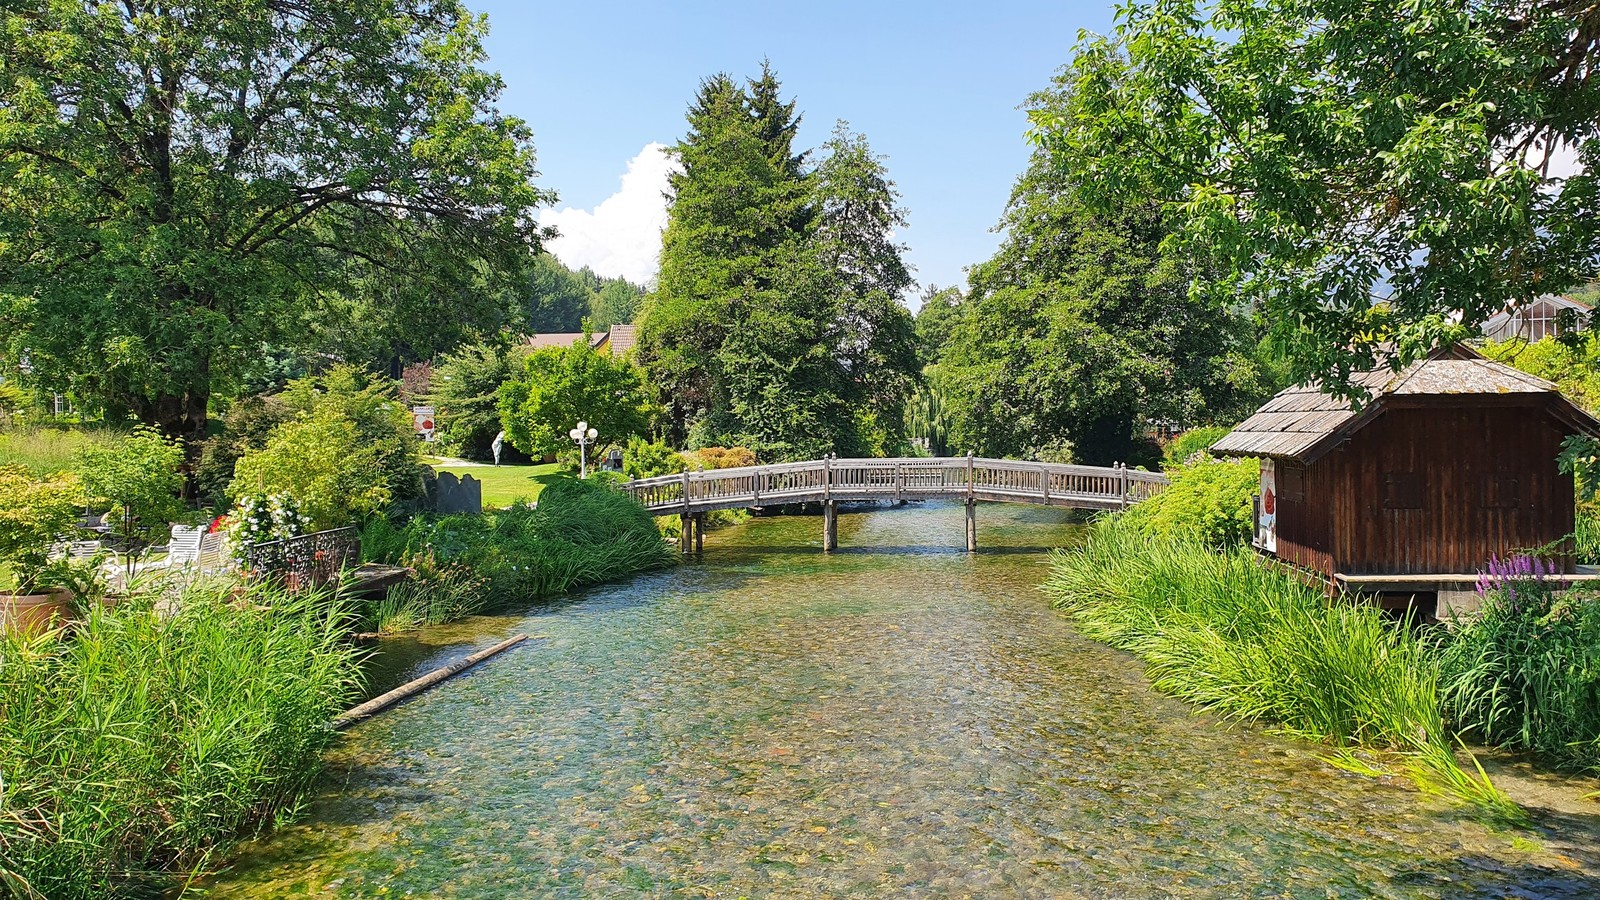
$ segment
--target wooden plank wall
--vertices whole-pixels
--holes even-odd
[[[1423,574],[1468,573],[1482,569],[1489,556],[1547,545],[1572,532],[1574,505],[1572,477],[1558,473],[1556,461],[1566,429],[1542,407],[1497,404],[1478,404],[1389,409],[1355,434],[1346,444],[1302,470],[1303,490],[1280,497],[1277,556],[1331,574]],[[1572,558],[1562,556],[1565,571],[1572,571]]]

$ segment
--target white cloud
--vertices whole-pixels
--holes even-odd
[[[591,211],[573,208],[542,210],[539,219],[541,225],[554,225],[560,236],[547,244],[547,249],[570,269],[587,266],[601,276],[626,278],[641,285],[653,280],[658,270],[662,231],[667,223],[667,205],[664,194],[668,186],[668,175],[677,167],[662,144],[650,143],[629,162],[618,192],[601,202]]]

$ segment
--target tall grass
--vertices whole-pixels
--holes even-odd
[[[487,610],[495,605],[541,598],[670,564],[673,558],[651,516],[634,499],[610,489],[580,481],[560,481],[546,487],[537,506],[522,504],[476,516],[416,517],[400,527],[381,520],[367,526],[362,535],[363,552],[367,559],[394,564],[412,564],[425,559],[429,565],[464,568],[481,581],[482,600],[471,611]]]
[[[162,895],[174,875],[199,871],[214,854],[294,808],[318,772],[320,752],[333,736],[327,724],[354,692],[357,662],[344,639],[347,607],[324,594],[288,595],[266,587],[244,588],[230,581],[192,587],[165,614],[156,610],[156,593],[138,589],[112,610],[93,609],[69,637],[57,631],[32,638],[0,634],[0,882],[17,895],[62,898]]]
[[[106,428],[87,428],[65,429],[37,427],[0,431],[0,465],[20,465],[39,477],[74,469],[81,451],[89,447],[114,448],[122,441],[122,432]]]
[[[1515,809],[1480,772],[1462,771],[1441,717],[1436,665],[1423,645],[1406,629],[1394,627],[1376,608],[1325,599],[1321,593],[1263,565],[1245,548],[1218,553],[1196,542],[1152,540],[1115,518],[1098,524],[1084,546],[1057,554],[1046,591],[1073,616],[1080,632],[1140,656],[1158,688],[1226,716],[1269,725],[1290,736],[1331,744],[1344,764],[1354,766],[1353,748],[1370,748],[1402,754],[1408,771],[1421,788],[1445,792],[1485,806],[1500,815],[1515,816]]]
[[[1483,606],[1477,616],[1456,622],[1438,637],[1443,705],[1446,715],[1464,731],[1488,743],[1537,753],[1561,768],[1600,775],[1600,598],[1582,593],[1556,594],[1548,578],[1501,564],[1483,581]]]
[[[439,567],[430,556],[410,561],[416,575],[406,581],[392,587],[372,605],[368,617],[371,631],[381,634],[394,634],[459,620],[483,610],[492,600],[485,588],[487,583],[462,565]]]

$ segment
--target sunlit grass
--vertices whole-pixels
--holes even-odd
[[[1286,574],[1268,569],[1245,548],[1219,553],[1197,544],[1144,538],[1114,520],[1098,525],[1082,547],[1058,553],[1047,588],[1057,604],[1072,615],[1081,633],[1139,655],[1158,688],[1228,717],[1265,724],[1284,734],[1334,746],[1335,758],[1354,768],[1353,749],[1394,752],[1419,786],[1477,803],[1499,816],[1516,818],[1518,811],[1480,771],[1464,771],[1457,760],[1458,743],[1441,718],[1437,663],[1422,643],[1375,608],[1327,597]]]
[[[473,466],[435,466],[437,472],[449,472],[457,476],[469,475],[482,483],[482,500],[485,507],[505,507],[520,501],[535,501],[546,486],[554,481],[570,477],[559,464],[538,464],[533,465]]]
[[[93,427],[69,429],[45,428],[26,428],[0,432],[0,465],[19,465],[40,476],[71,470],[84,449],[91,446],[114,446],[121,438],[121,433],[110,429]]]

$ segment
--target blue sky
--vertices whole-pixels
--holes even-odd
[[[817,1],[793,4],[671,3],[518,3],[511,0],[467,0],[490,17],[489,63],[508,83],[501,106],[531,123],[544,186],[560,193],[559,209],[583,210],[549,217],[572,238],[552,249],[568,262],[602,261],[598,267],[641,270],[640,247],[653,227],[649,206],[661,176],[661,163],[641,158],[626,196],[617,196],[627,166],[651,143],[671,145],[684,133],[684,111],[702,77],[720,71],[748,77],[767,56],[804,115],[800,139],[805,147],[819,144],[843,117],[883,155],[909,209],[910,227],[901,234],[920,283],[965,284],[963,268],[988,257],[1000,238],[991,231],[1027,156],[1026,119],[1017,106],[1067,61],[1080,28],[1105,32],[1113,15],[1109,0],[1085,2],[891,3]],[[610,198],[604,214],[588,215]]]

